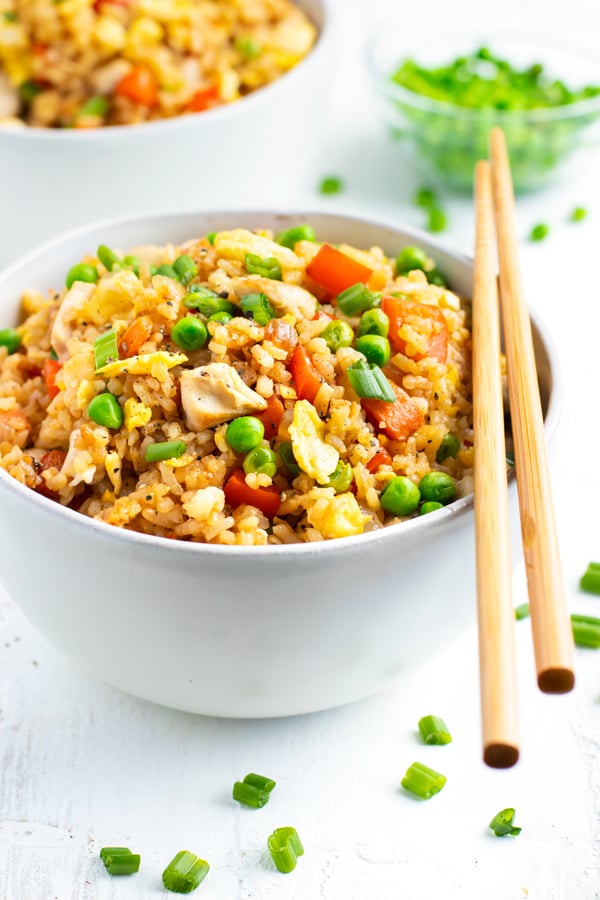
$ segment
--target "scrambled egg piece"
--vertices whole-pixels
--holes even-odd
[[[137,401],[133,398],[128,398],[124,405],[124,420],[127,431],[131,431],[135,428],[142,427],[150,421],[152,417],[152,409]]]
[[[326,484],[329,480],[336,467],[339,460],[339,454],[336,449],[324,441],[325,427],[313,405],[306,400],[300,400],[295,404],[292,423],[289,428],[294,455],[300,468],[320,484]]]
[[[366,522],[370,518],[362,512],[356,499],[352,493],[348,492],[330,497],[322,497],[308,511],[307,515],[309,523],[320,532],[326,538],[336,538],[349,536],[362,533]]]
[[[169,369],[186,362],[188,358],[184,353],[171,353],[164,351],[157,351],[152,353],[135,356],[122,360],[111,362],[97,370],[96,374],[109,378],[124,374],[143,374],[158,375],[155,367],[162,367]]]

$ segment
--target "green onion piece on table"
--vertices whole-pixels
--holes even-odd
[[[595,649],[600,648],[600,619],[593,617],[576,614],[571,614],[571,621],[574,641],[577,646]]]
[[[289,873],[295,869],[298,857],[304,855],[304,849],[296,829],[292,827],[283,827],[275,830],[268,839],[267,844],[271,857],[278,871],[282,873]]]
[[[346,368],[346,374],[353,389],[360,398],[372,398],[392,403],[396,401],[396,395],[383,371],[376,365],[371,364],[364,360],[360,360]]]
[[[96,254],[100,261],[108,271],[113,271],[115,266],[122,267],[124,261],[117,256],[112,249],[105,245],[99,245]]]
[[[590,562],[585,573],[580,580],[580,588],[587,592],[600,595],[600,563],[596,562]]]
[[[577,207],[572,210],[570,217],[570,222],[578,222],[584,220],[587,216],[587,209],[581,207]]]
[[[0,347],[4,347],[7,349],[8,355],[11,355],[19,350],[22,343],[20,335],[15,329],[9,328],[0,330]]]
[[[279,244],[293,250],[296,244],[301,241],[308,241],[312,242],[316,241],[316,235],[314,229],[308,224],[302,224],[279,232],[275,237],[275,241]]]
[[[79,281],[87,283],[97,283],[100,277],[97,267],[90,265],[81,263],[72,267],[67,274],[65,281],[67,289],[70,289],[75,282]]]
[[[265,806],[276,783],[271,779],[252,773],[246,775],[242,782],[235,782],[233,788],[233,799],[242,804],[254,808],[261,808]]]
[[[245,264],[248,274],[254,274],[274,280],[282,281],[282,271],[280,262],[274,257],[268,257],[262,258],[255,254],[248,253],[245,257]]]
[[[460,442],[456,436],[449,432],[443,437],[436,454],[436,462],[439,464],[443,463],[448,457],[456,458],[460,449]]]
[[[319,192],[324,195],[332,195],[340,193],[343,189],[343,181],[338,176],[326,176],[321,181],[319,185]]]
[[[371,292],[364,284],[359,282],[346,289],[339,294],[336,299],[336,304],[343,314],[349,317],[353,317],[380,305],[381,301],[381,295],[375,292]]]
[[[241,298],[241,307],[244,313],[248,317],[252,317],[257,324],[262,325],[266,325],[268,321],[276,317],[274,310],[265,294],[259,293],[250,293]]]
[[[519,621],[529,617],[530,611],[528,602],[520,605],[515,608],[515,617],[517,621]]]
[[[119,359],[119,354],[116,333],[114,328],[97,337],[94,342],[94,349],[95,369],[98,370],[106,365]]]
[[[418,727],[421,735],[425,743],[429,745],[445,745],[451,742],[452,738],[447,726],[443,720],[436,716],[430,715],[421,718],[418,723]]]
[[[437,206],[437,199],[433,190],[426,188],[419,188],[415,194],[414,199],[415,205],[426,210]]]
[[[131,853],[130,848],[120,847],[106,847],[101,849],[100,856],[109,874],[114,876],[119,875],[127,875],[137,873],[140,867],[140,855]]]
[[[163,886],[171,892],[186,894],[193,892],[201,883],[209,872],[209,863],[188,851],[180,851],[173,859],[165,869],[162,875]]]
[[[530,241],[537,242],[544,240],[548,236],[550,229],[548,225],[544,223],[540,223],[532,227],[529,237]]]
[[[423,799],[429,799],[442,790],[447,780],[445,776],[430,768],[418,762],[414,762],[408,769],[401,783],[406,790]]]
[[[121,428],[124,418],[123,411],[116,397],[108,391],[98,395],[91,400],[87,408],[87,413],[90,419],[97,424],[112,430],[117,430]]]
[[[446,228],[448,223],[446,214],[438,207],[432,207],[428,210],[427,225],[427,230],[433,233],[438,233],[444,231]]]
[[[180,458],[185,453],[187,446],[184,441],[176,441],[158,442],[149,445],[146,450],[145,459],[147,463],[157,462],[175,458]]]
[[[178,257],[173,263],[172,267],[176,274],[178,280],[185,286],[198,274],[198,268],[189,255],[184,254]]]
[[[507,808],[497,813],[491,821],[489,827],[497,837],[512,836],[516,836],[521,833],[522,828],[513,826],[513,822],[515,814],[515,809],[511,808]]]

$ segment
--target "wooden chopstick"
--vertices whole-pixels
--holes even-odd
[[[519,271],[514,206],[514,195],[505,136],[499,127],[491,131],[491,159],[493,196],[499,260],[501,305],[507,362],[508,382],[523,545],[528,587],[538,685],[542,691],[549,693],[569,692],[575,686],[573,636],[567,611],[554,512],[531,328]]]
[[[500,363],[500,337],[490,163],[481,160],[475,170],[476,234],[472,319],[473,357],[474,447],[476,560],[483,760],[494,769],[513,766],[519,758],[514,633],[515,619],[512,604],[512,573],[511,569],[503,405]]]

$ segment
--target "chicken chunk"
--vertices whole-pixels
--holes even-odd
[[[225,363],[212,363],[184,372],[180,378],[181,400],[187,424],[191,430],[198,432],[231,420],[236,417],[267,408],[266,400],[247,386],[233,368]]]
[[[53,324],[51,336],[51,344],[58,357],[62,361],[68,357],[68,348],[67,344],[72,334],[72,323],[82,311],[90,299],[96,288],[96,284],[76,281],[65,296],[59,308]]]
[[[237,297],[241,298],[246,294],[256,292],[265,294],[277,312],[281,314],[291,314],[297,319],[313,320],[317,309],[317,300],[309,291],[298,285],[275,280],[256,275],[234,277],[230,280],[229,288]]]

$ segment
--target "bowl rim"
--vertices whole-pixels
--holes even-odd
[[[404,103],[425,112],[479,123],[488,119],[500,124],[553,122],[600,112],[600,95],[560,106],[517,110],[502,110],[491,107],[473,108],[435,99],[411,90],[391,80],[392,71],[384,70],[377,60],[377,51],[381,41],[389,38],[390,28],[388,15],[372,30],[366,45],[366,64],[378,92],[388,100]],[[562,49],[577,55],[584,54],[594,60],[599,59],[593,48],[577,38],[570,37],[568,48],[557,34],[546,29],[536,32],[535,40],[552,40]],[[495,30],[488,44],[493,46],[495,39],[508,38],[532,46],[532,39],[516,28],[505,26]],[[464,35],[464,30],[457,27],[445,30],[444,34]],[[399,54],[396,67],[409,57],[405,54]]]
[[[200,113],[181,114],[173,117],[125,125],[114,125],[91,129],[48,128],[10,123],[0,124],[0,141],[48,141],[54,143],[74,143],[91,144],[149,137],[158,132],[170,132],[192,127],[199,127],[200,122],[217,122],[236,116],[241,102],[243,110],[249,109],[251,114],[257,105],[269,102],[271,97],[305,76],[327,51],[334,31],[332,24],[332,0],[314,0],[323,22],[319,25],[308,15],[318,31],[317,40],[309,53],[292,68],[273,81],[232,103],[227,103]]]
[[[0,467],[0,499],[3,491],[31,505],[32,512],[38,507],[53,521],[56,528],[73,527],[83,536],[95,537],[118,548],[163,553],[235,558],[248,561],[252,559],[285,561],[305,556],[314,557],[332,554],[337,557],[351,554],[374,543],[409,543],[417,539],[425,529],[430,534],[442,533],[456,526],[456,520],[462,520],[474,511],[474,497],[471,493],[434,512],[370,532],[337,539],[281,545],[221,545],[171,540],[163,537],[124,529],[91,518],[51,500],[23,485]],[[473,273],[472,257],[450,248],[445,243],[419,229],[398,223],[384,217],[303,209],[273,208],[258,210],[253,207],[224,207],[219,210],[202,210],[156,211],[122,217],[113,217],[68,230],[28,252],[0,271],[0,293],[6,281],[29,265],[70,240],[83,239],[99,230],[145,223],[158,220],[168,229],[170,220],[192,215],[217,217],[235,215],[256,216],[259,221],[267,217],[287,216],[305,220],[317,217],[330,219],[332,226],[348,223],[388,229],[410,242],[425,244],[430,252],[445,253]],[[545,434],[550,437],[556,429],[560,410],[561,390],[556,348],[544,324],[533,314],[531,318],[551,363],[551,383],[544,425]],[[514,467],[508,477],[514,489]]]

